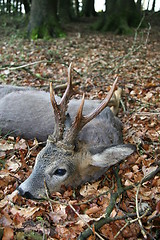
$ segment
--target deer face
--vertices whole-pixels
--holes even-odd
[[[44,198],[49,193],[60,191],[62,185],[68,186],[70,185],[75,187],[87,181],[91,181],[98,178],[100,176],[111,166],[122,160],[134,152],[135,148],[129,144],[119,144],[115,146],[109,146],[111,147],[104,146],[95,151],[98,146],[93,146],[95,149],[89,148],[86,142],[78,140],[78,134],[84,126],[99,114],[107,105],[115,89],[116,80],[107,97],[96,110],[86,116],[82,115],[84,101],[84,97],[74,121],[69,129],[65,131],[65,125],[67,105],[70,97],[73,93],[70,74],[70,66],[68,77],[68,85],[60,103],[61,104],[57,104],[53,93],[52,86],[51,87],[51,101],[53,106],[55,117],[55,126],[54,133],[48,138],[46,146],[43,148],[37,156],[34,168],[32,173],[27,180],[22,183],[19,187],[18,190],[21,195],[27,198],[38,199]]]
[[[20,185],[18,189],[21,195],[27,198],[41,198],[45,196],[47,191],[50,193],[60,190],[61,186],[65,183],[69,182],[71,180],[71,176],[75,175],[77,169],[72,160],[73,160],[72,155],[73,155],[71,151],[67,151],[63,149],[58,147],[54,144],[50,142],[47,142],[47,144],[40,152],[37,156],[34,168],[32,173],[27,180]]]
[[[85,145],[80,143],[80,148],[75,150],[66,150],[50,142],[47,143],[47,144],[40,152],[37,156],[34,168],[32,173],[27,180],[22,183],[19,187],[18,190],[21,195],[27,198],[34,199],[41,199],[45,197],[48,193],[52,193],[56,191],[61,191],[61,187],[62,185],[75,187],[79,185],[88,181],[92,181],[96,179],[102,175],[108,168],[124,159],[135,151],[134,146],[129,144],[119,145],[107,148],[97,154],[93,154],[89,152]]]

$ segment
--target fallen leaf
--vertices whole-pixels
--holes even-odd
[[[150,100],[152,98],[153,94],[150,92],[148,92],[144,98],[146,101]]]
[[[160,212],[160,200],[159,200],[156,205],[156,213],[159,214]]]
[[[4,159],[6,157],[6,153],[4,151],[0,151],[0,159]]]
[[[66,210],[65,212],[66,206],[62,205],[57,205],[55,206],[54,207],[54,211],[49,213],[49,215],[52,221],[56,224],[63,220],[65,220],[67,217]]]
[[[5,198],[0,201],[0,208],[4,208],[5,206],[6,205],[10,202],[12,202],[14,198],[18,193],[18,191],[16,190],[10,194],[6,196],[5,197]]]
[[[144,176],[145,177],[157,169],[158,166],[154,166],[148,167],[142,166],[142,169]]]
[[[90,195],[95,194],[95,193],[97,190],[98,186],[100,182],[101,181],[98,181],[92,184],[88,184],[90,183],[83,185],[85,186],[82,186],[80,190],[80,194],[85,197]]]
[[[11,158],[6,161],[6,163],[7,167],[10,172],[15,172],[21,167],[21,163],[20,160],[17,160],[15,155],[14,154]]]
[[[1,226],[10,226],[12,224],[12,220],[9,215],[5,210],[2,210],[1,212],[2,214],[2,218],[1,216],[0,222]]]
[[[12,240],[14,237],[14,233],[13,229],[9,227],[5,227],[4,230],[2,240]]]
[[[101,209],[97,206],[98,205],[94,206],[86,210],[85,212],[87,215],[96,213]]]
[[[15,149],[18,150],[23,150],[27,149],[27,147],[26,140],[22,139],[15,144]]]
[[[15,205],[10,209],[12,210],[10,210],[13,215],[20,214],[18,215],[27,219],[33,216],[35,212],[37,212],[39,209],[39,207],[29,207],[29,206],[24,208],[16,205]]]
[[[3,144],[4,143],[0,143],[0,149],[1,151],[5,151],[14,149],[14,145],[12,144],[10,144],[6,142]]]

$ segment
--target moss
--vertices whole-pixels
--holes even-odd
[[[142,14],[141,9],[137,9],[135,2],[131,0],[126,2],[125,0],[120,0],[116,2],[116,7],[111,0],[107,2],[108,5],[107,12],[103,14],[93,26],[94,29],[103,31],[104,32],[111,31],[116,33],[117,34],[132,34],[134,29],[133,28],[137,27],[139,24],[142,17]]]
[[[100,13],[97,21],[96,21],[91,25],[91,29],[95,30],[99,31],[97,30],[101,30],[105,23],[105,13]]]
[[[44,239],[43,236],[38,233],[33,231],[28,231],[30,232],[18,232],[16,235],[16,240],[25,240],[23,239],[37,240],[48,239],[45,237]]]
[[[58,21],[58,20],[51,16],[47,18],[45,22],[31,30],[30,34],[30,38],[34,40],[39,39],[37,38],[42,38],[46,40],[48,40],[54,37],[64,37],[66,36],[61,27]]]
[[[0,228],[0,239],[2,239],[4,230],[2,229],[4,228]]]
[[[101,17],[101,22],[99,22],[99,26],[97,21],[94,26],[95,28],[93,29],[100,30],[103,32],[111,31],[117,34],[132,34],[133,32],[133,28],[129,26],[128,21],[126,16],[122,13],[119,15],[110,15],[106,17],[106,20],[103,16],[103,22]]]

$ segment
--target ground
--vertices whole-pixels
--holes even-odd
[[[119,113],[119,117],[123,123],[124,142],[135,144],[138,151],[119,166],[119,175],[116,169],[111,169],[98,181],[93,184],[88,183],[80,188],[75,190],[71,188],[65,189],[63,194],[55,193],[49,201],[37,202],[10,195],[23,180],[30,174],[35,158],[41,147],[36,140],[32,141],[8,136],[1,136],[0,143],[0,162],[1,166],[0,177],[0,207],[1,211],[0,220],[1,227],[0,232],[0,237],[4,239],[77,239],[80,233],[97,221],[101,223],[103,219],[107,219],[104,226],[97,230],[96,225],[92,226],[93,234],[87,239],[114,239],[115,235],[117,239],[159,239],[160,233],[160,179],[159,175],[160,169],[160,90],[160,50],[159,45],[160,33],[158,27],[151,27],[137,31],[134,36],[119,36],[109,33],[103,34],[89,31],[86,22],[67,26],[67,38],[55,39],[47,41],[40,40],[30,41],[20,37],[14,23],[8,20],[9,24],[3,23],[1,28],[0,51],[0,84],[10,84],[36,87],[48,91],[49,87],[49,81],[53,81],[53,85],[57,87],[56,94],[61,95],[63,91],[63,86],[66,82],[68,65],[73,61],[73,81],[76,82],[75,88],[78,92],[77,97],[81,97],[84,91],[86,98],[95,99],[103,99],[117,75],[118,77],[118,85],[124,89]],[[116,199],[112,206],[111,202],[112,199]],[[109,218],[104,214],[108,214]],[[119,195],[114,194],[119,192]]]

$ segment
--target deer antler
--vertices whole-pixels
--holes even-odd
[[[104,110],[111,98],[114,92],[116,86],[117,80],[118,82],[118,77],[117,77],[114,82],[107,96],[102,102],[94,111],[89,114],[85,116],[83,116],[82,111],[83,113],[84,99],[84,95],[83,93],[82,101],[76,116],[74,122],[73,122],[71,127],[67,132],[64,137],[64,139],[63,141],[69,145],[70,144],[72,145],[74,142],[78,134],[83,127],[100,113]]]
[[[72,79],[71,75],[72,63],[71,63],[68,69],[68,78],[67,87],[59,104],[57,104],[55,97],[54,91],[53,90],[52,83],[50,83],[50,97],[51,101],[55,116],[55,126],[53,135],[51,136],[52,140],[53,141],[57,142],[57,141],[62,139],[63,137],[64,128],[64,124],[66,119],[65,113],[67,109],[67,107],[69,100],[74,93],[72,85]]]

